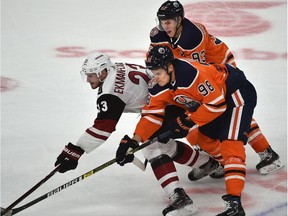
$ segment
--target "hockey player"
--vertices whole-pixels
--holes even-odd
[[[98,113],[96,118],[92,127],[87,128],[86,130],[75,144],[69,143],[58,157],[55,166],[60,164],[60,168],[59,172],[62,173],[76,168],[80,157],[84,152],[89,153],[104,143],[115,129],[116,125],[122,114],[124,112],[138,113],[147,100],[147,84],[151,77],[149,77],[149,70],[146,70],[145,67],[139,65],[124,63],[112,63],[109,56],[103,53],[96,52],[89,55],[85,60],[82,66],[81,74],[83,78],[90,84],[92,89],[98,89],[97,107]]]
[[[236,63],[233,55],[225,43],[213,36],[209,34],[204,25],[190,21],[184,15],[184,9],[182,5],[179,1],[166,1],[159,7],[157,14],[158,26],[153,28],[150,33],[151,44],[149,49],[156,45],[164,45],[172,49],[173,53],[176,58],[187,58],[202,63],[228,63],[236,67]],[[259,127],[254,118],[251,123],[248,140],[249,144],[260,157],[260,162],[255,166],[259,173],[265,175],[279,169],[284,166],[279,159],[279,155],[272,149]],[[198,169],[193,170],[189,175],[190,180],[196,180],[206,175],[207,167],[204,166],[202,171]],[[198,130],[195,126],[186,137],[191,145],[197,144]],[[209,176],[216,178],[224,177],[223,168],[219,167],[217,171]],[[211,156],[220,159],[215,154]],[[208,171],[210,170],[208,166]]]
[[[248,138],[248,134],[257,96],[254,87],[246,78],[242,71],[228,64],[218,64],[212,65],[180,59],[175,59],[171,50],[166,46],[154,46],[149,52],[147,56],[146,63],[147,68],[151,69],[154,75],[154,79],[150,81],[149,89],[150,99],[142,110],[142,116],[136,127],[132,140],[126,135],[122,140],[119,146],[116,154],[118,159],[125,163],[127,150],[129,148],[135,148],[135,145],[146,140],[162,126],[164,116],[163,112],[170,103],[186,110],[185,116],[183,114],[169,124],[166,129],[172,132],[170,137],[174,139],[185,137],[194,125],[198,125],[199,133],[198,143],[201,148],[210,154],[214,154],[221,155],[222,160],[219,160],[225,169],[225,181],[227,194],[222,197],[226,205],[225,210],[217,215],[222,216],[234,215],[237,216],[244,216],[245,214],[241,204],[241,193],[245,185],[246,166],[245,162],[246,158],[244,145]],[[163,215],[190,215],[189,209],[190,205],[187,201],[188,196],[175,190],[171,195],[171,204],[163,211]],[[156,160],[162,156],[162,164],[155,164],[159,172],[157,177],[162,182],[166,181],[173,182],[173,175],[175,170],[169,165],[169,161],[165,155],[158,156],[151,151],[149,155],[154,155]],[[165,177],[162,173],[166,173]]]
[[[108,55],[96,52],[88,56],[85,60],[82,66],[81,74],[84,78],[91,86],[92,89],[98,89],[97,107],[98,111],[97,117],[94,122],[93,126],[87,129],[75,144],[69,143],[68,144],[57,158],[54,166],[60,165],[59,173],[63,173],[69,170],[75,169],[77,167],[79,158],[83,155],[84,152],[89,153],[104,143],[115,129],[115,128],[123,112],[134,113],[140,113],[142,107],[146,104],[148,93],[148,83],[152,76],[152,73],[144,67],[139,65],[126,63],[112,63]],[[165,145],[165,149],[172,154],[185,155],[186,160],[182,160],[178,163],[187,163],[187,165],[197,167],[212,159],[205,153],[194,150],[187,144],[177,141],[171,140]],[[161,146],[164,144],[155,143],[150,146]],[[185,154],[181,153],[185,150]]]

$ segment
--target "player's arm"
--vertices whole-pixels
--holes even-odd
[[[126,104],[118,97],[114,95],[110,94],[105,94],[100,96],[97,100],[97,108],[98,112],[97,117],[94,121],[93,126],[86,129],[86,130],[76,143],[76,145],[82,148],[87,154],[98,147],[107,140],[113,131],[115,131],[116,126],[124,110]]]
[[[107,140],[110,135],[115,129],[115,127],[120,117],[124,110],[125,104],[121,99],[113,95],[108,94],[98,97],[97,104],[98,114],[93,126],[87,129],[84,133],[79,139],[76,145],[69,143],[64,148],[64,149],[58,157],[55,163],[55,167],[59,165],[59,172],[64,173],[69,170],[72,170],[76,168],[78,164],[78,161],[84,152],[88,153],[95,149]]]
[[[157,131],[161,126],[163,122],[164,118],[164,116],[165,108],[158,109],[156,110],[146,109],[146,107],[144,107],[144,109],[145,113],[142,112],[142,116],[136,127],[135,131],[134,132],[134,137],[136,134],[139,138],[138,139],[138,141],[145,141]]]
[[[206,43],[206,48],[205,52],[206,62],[210,64],[216,63],[218,64],[222,63],[226,63],[236,66],[236,64],[233,53],[232,53],[227,45],[219,39],[208,33],[207,29],[203,26],[204,25],[198,24],[202,26],[201,30],[205,31],[204,43]]]
[[[151,88],[149,90],[149,96],[147,100],[147,104],[142,108],[141,113],[141,118],[138,123],[134,132],[134,136],[136,135],[138,136],[138,140],[145,141],[150,137],[161,127],[164,120],[165,112],[165,108],[168,102],[169,94],[169,89],[167,89],[161,92],[157,90],[156,90],[157,94],[152,92],[156,89]]]
[[[135,130],[134,135],[132,139],[126,134],[122,139],[116,152],[116,160],[118,164],[122,166],[133,161],[134,159],[134,154],[126,153],[130,150],[134,149],[138,147],[140,142],[146,141],[148,138],[160,128],[164,119],[165,108],[166,104],[165,103],[149,97],[149,102],[142,109],[141,114],[141,118],[138,123]]]

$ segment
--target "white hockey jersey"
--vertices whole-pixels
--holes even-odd
[[[105,142],[114,130],[123,112],[140,113],[142,107],[146,104],[148,93],[148,83],[153,75],[151,71],[145,69],[145,67],[138,65],[126,63],[115,63],[115,67],[109,71],[108,75],[98,90],[97,107],[98,113],[93,126],[87,129],[77,142],[76,145],[81,147],[87,154]]]

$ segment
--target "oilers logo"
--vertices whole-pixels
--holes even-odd
[[[185,106],[190,112],[194,112],[198,109],[201,104],[201,103],[193,99],[188,97],[185,95],[176,95],[178,96],[174,97],[174,101],[180,104]]]

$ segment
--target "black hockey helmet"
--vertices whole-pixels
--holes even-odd
[[[157,45],[159,46],[153,46],[153,47],[148,53],[147,57],[145,61],[146,67],[147,69],[154,70],[160,68],[164,68],[166,71],[168,68],[168,64],[169,62],[173,62],[174,58],[174,56],[172,50],[166,46],[161,46]]]
[[[179,1],[170,1],[168,0],[162,4],[158,10],[157,14],[158,20],[164,20],[174,18],[179,16],[183,18],[182,19],[184,18],[184,9],[182,5]]]

